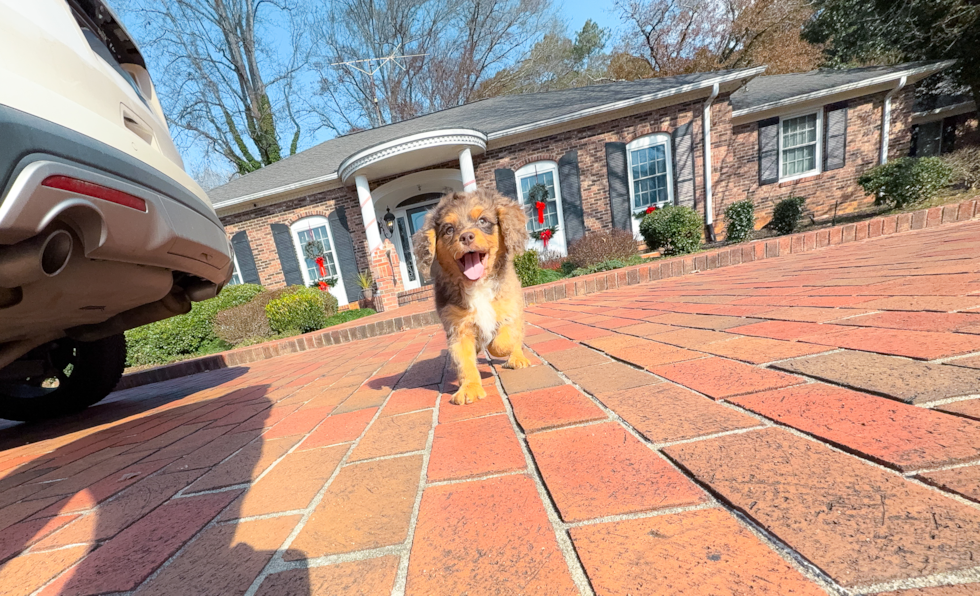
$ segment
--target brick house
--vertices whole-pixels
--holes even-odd
[[[557,230],[548,248],[561,252],[587,232],[616,228],[639,232],[635,214],[652,205],[677,204],[694,208],[704,216],[708,238],[723,230],[722,214],[730,203],[749,197],[755,202],[759,227],[768,222],[774,202],[791,195],[804,196],[817,219],[861,209],[871,203],[856,184],[857,176],[875,164],[909,153],[915,83],[951,65],[947,61],[762,77],[765,67],[641,80],[537,94],[497,97],[333,139],[212,190],[209,195],[230,236],[236,257],[236,280],[276,287],[336,278],[331,291],[343,305],[358,300],[357,272],[370,268],[377,286],[376,308],[387,311],[425,291],[426,280],[414,263],[411,238],[427,212],[445,191],[492,188],[527,205],[529,188],[540,182],[548,191],[543,224],[530,217],[532,231],[554,226]],[[321,253],[324,271],[310,254]]]

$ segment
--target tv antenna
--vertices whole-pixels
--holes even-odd
[[[378,118],[379,125],[383,124],[383,118],[377,97],[374,76],[386,66],[390,64],[398,67],[407,72],[407,69],[402,61],[407,58],[422,57],[427,56],[427,53],[406,55],[398,53],[402,44],[400,43],[393,48],[392,53],[386,56],[362,59],[333,63],[329,66],[338,67],[349,67],[366,75],[370,78],[371,86],[371,91]]]

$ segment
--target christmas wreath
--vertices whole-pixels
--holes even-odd
[[[534,231],[530,233],[531,237],[542,242],[545,250],[547,250],[549,241],[553,238],[555,234],[558,230],[558,226],[553,226],[543,229]]]
[[[639,210],[633,213],[634,218],[638,220],[642,220],[645,216],[658,210],[657,205],[652,205],[644,209]]]
[[[330,277],[317,280],[310,283],[309,287],[319,289],[322,291],[328,291],[330,288],[335,286],[337,282],[337,277]]]
[[[337,281],[337,277],[326,278],[327,273],[327,269],[325,257],[325,248],[322,240],[312,239],[304,243],[303,251],[306,258],[314,261],[317,267],[318,275],[318,279],[311,283],[310,287],[318,288],[322,291],[326,291],[331,287],[335,286]]]
[[[533,205],[536,209],[537,220],[538,224],[544,224],[544,212],[547,206],[548,194],[547,187],[541,183],[536,183],[530,187],[527,193],[527,197],[529,205]]]

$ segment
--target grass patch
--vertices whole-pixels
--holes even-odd
[[[372,315],[377,314],[375,310],[368,308],[363,308],[361,309],[355,309],[338,312],[338,313],[331,316],[326,319],[326,324],[324,328],[349,322]]]

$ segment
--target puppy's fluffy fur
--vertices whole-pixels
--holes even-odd
[[[447,194],[428,214],[423,226],[413,238],[417,260],[422,271],[429,269],[434,285],[436,307],[447,334],[450,353],[456,368],[460,387],[451,401],[459,405],[473,402],[486,396],[477,367],[477,354],[485,348],[495,357],[507,358],[506,368],[522,368],[530,365],[523,352],[523,295],[513,262],[516,255],[524,251],[528,236],[525,212],[517,202],[484,189],[472,192]]]

